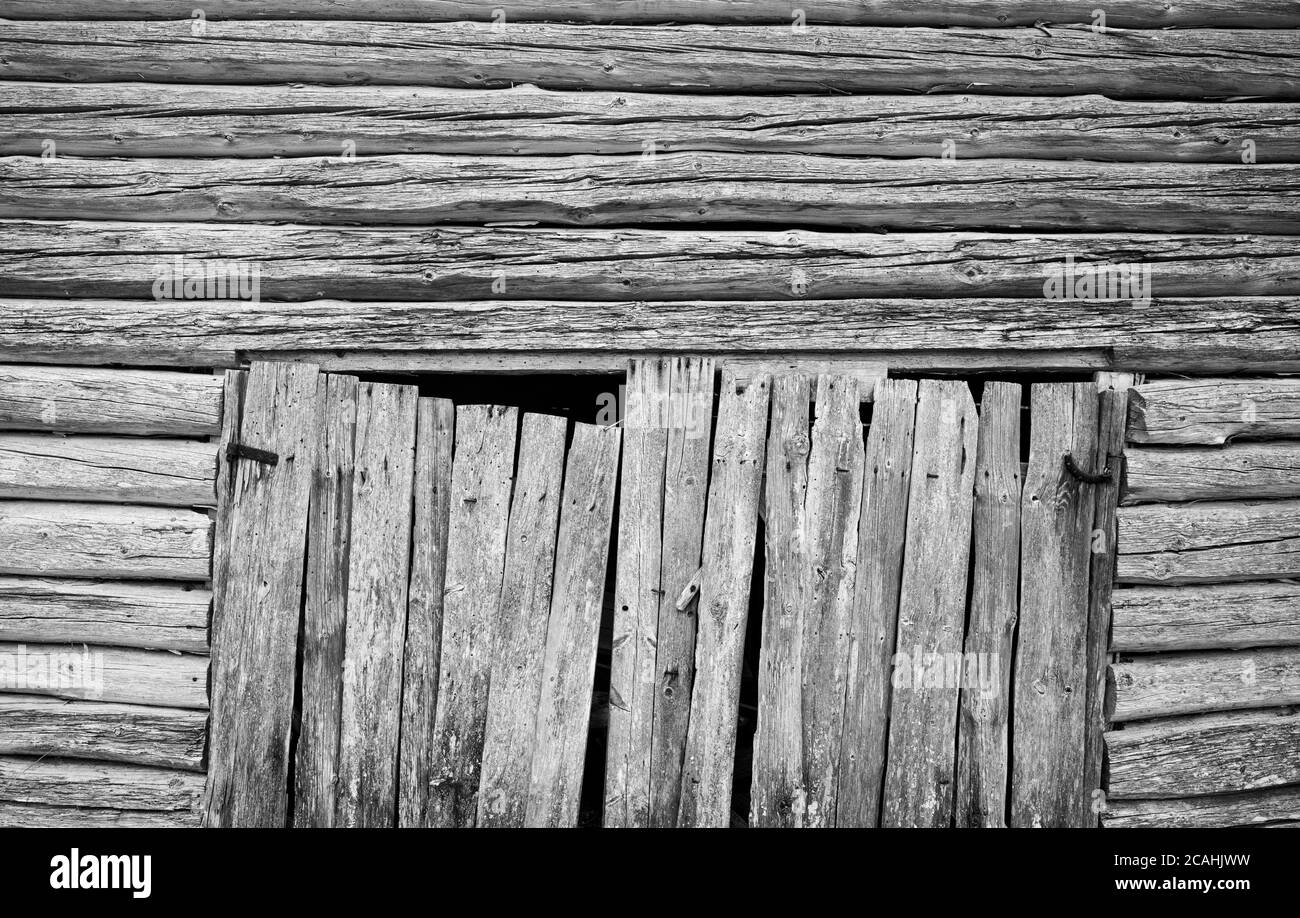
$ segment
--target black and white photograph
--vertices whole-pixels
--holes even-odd
[[[1269,828],[1300,828],[1300,0],[0,0],[0,864],[0,889],[69,905],[218,905],[331,903],[336,888],[304,879],[324,858],[391,895],[411,895],[436,875],[511,892],[499,864],[516,861],[601,900],[678,883],[745,887],[823,875],[941,896],[1012,874],[1027,902],[1208,904],[1223,910],[1287,889],[1296,849]]]

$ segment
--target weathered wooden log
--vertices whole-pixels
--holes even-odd
[[[0,366],[0,430],[21,430],[72,433],[95,433],[182,437],[203,437],[220,433],[222,380],[210,375],[167,372],[65,367]],[[29,344],[40,332],[24,330],[21,323],[11,326],[18,336],[29,336]],[[10,359],[23,359],[17,348],[9,354]],[[167,334],[175,334],[176,325]]]
[[[476,820],[491,673],[497,638],[497,620],[504,569],[519,412],[513,407],[470,405],[457,407],[444,593],[441,650],[436,716],[431,743],[430,778],[426,823],[434,827],[473,827]]]
[[[1201,828],[1300,825],[1300,787],[1292,786],[1244,793],[1161,800],[1116,801],[1103,815],[1103,825],[1108,828]]]
[[[673,363],[665,360],[632,361],[627,369],[619,493],[613,629],[611,639],[605,781],[602,811],[604,827],[636,828],[649,826],[654,717],[659,680],[656,664],[659,609],[662,601],[661,576],[664,525],[665,473],[667,462]]]
[[[299,730],[294,769],[295,788],[293,822],[296,827],[334,827],[339,793],[338,774],[347,613],[354,471],[354,446],[357,422],[358,384],[356,377],[329,373],[318,378],[321,417],[315,421],[320,432],[309,507],[303,615]]]
[[[192,772],[117,763],[94,763],[71,760],[32,759],[6,756],[0,759],[0,795],[9,802],[70,807],[105,808],[128,810],[177,811],[195,812],[200,805],[204,784],[204,776]]]
[[[1300,704],[1300,649],[1287,648],[1142,656],[1113,664],[1109,678],[1111,720],[1121,721],[1215,711]]]
[[[418,827],[427,824],[431,783],[435,778],[431,763],[440,674],[445,573],[447,564],[455,407],[451,400],[421,399],[417,408],[416,457],[413,509],[411,573],[408,595],[403,689],[397,820],[400,827]]]
[[[208,651],[208,619],[212,596],[208,590],[171,584],[0,577],[0,641],[68,642],[169,650],[203,654]]]
[[[804,670],[802,653],[805,597],[801,584],[806,578],[801,551],[810,446],[810,406],[813,396],[809,375],[783,374],[773,378],[763,497],[765,532],[765,587],[760,642],[757,725],[754,739],[749,826],[760,828],[802,828],[808,812],[805,784],[803,730]],[[835,809],[812,815],[823,824],[835,825]]]
[[[1240,792],[1300,783],[1300,758],[1294,753],[1300,746],[1300,712],[1284,709],[1224,714],[1219,713],[1164,719],[1132,725],[1105,734],[1109,766],[1109,799],[1164,798]]]
[[[963,651],[979,420],[968,385],[963,381],[920,381],[898,617],[897,649],[891,674],[893,687],[886,772],[880,823],[885,827],[948,827],[953,821],[959,695],[968,674]]]
[[[709,486],[713,421],[715,362],[707,357],[684,357],[679,354],[670,359],[669,393],[671,405],[678,406],[686,422],[669,429],[664,484],[663,543],[660,570],[660,596],[655,653],[655,695],[650,768],[650,825],[669,828],[678,824],[685,753],[695,678],[698,599],[694,615],[685,615],[675,607],[680,591],[701,572]]]
[[[682,779],[679,824],[685,827],[727,827],[730,823],[741,671],[756,540],[769,411],[770,378],[754,379],[740,392],[734,374],[722,372],[702,560],[704,570],[697,613],[696,680],[693,689]]]
[[[1280,579],[1300,576],[1300,500],[1232,501],[1179,504],[1153,504],[1119,508],[1119,529],[1117,581],[1123,583],[1168,584]]]
[[[215,506],[216,447],[206,442],[149,438],[92,437],[65,437],[48,434],[0,433],[0,498],[152,504],[168,506]]]
[[[543,685],[556,558],[557,525],[561,503],[568,421],[562,417],[529,413],[523,417],[515,487],[511,502],[496,645],[493,651],[476,826],[483,827],[523,827],[530,794],[530,779],[538,731],[537,716]]]
[[[338,759],[338,785],[335,824],[341,827],[386,827],[395,825],[401,721],[402,677],[410,568],[416,422],[418,387],[365,382],[357,390],[353,490],[350,509],[351,522]]]
[[[554,578],[535,724],[536,730],[524,824],[531,827],[572,827],[577,826],[588,737],[594,675],[620,455],[621,427],[576,424],[564,470],[563,493],[556,544]]]
[[[1093,382],[1076,384],[1052,383],[1034,384],[1031,393],[1031,442],[1021,507],[1021,586],[1012,711],[1013,734],[1009,821],[1013,827],[1078,827],[1096,824],[1083,754],[1087,732],[1089,583],[1096,485],[1076,478],[1063,459],[1067,455],[1087,461],[1096,455],[1098,428],[1098,391]]]
[[[1009,733],[1015,628],[1019,610],[1020,512],[1022,483],[1020,455],[1022,386],[1016,383],[990,382],[984,385],[979,410],[979,435],[975,470],[971,549],[972,555],[970,609],[964,644],[964,665],[968,674],[973,664],[975,679],[966,681],[961,688],[954,813],[956,827],[1005,827],[1009,769]]]
[[[0,160],[0,218],[395,224],[525,222],[577,226],[678,223],[775,223],[904,230],[996,229],[1296,234],[1300,229],[1300,211],[1289,194],[1300,179],[1300,165],[1186,164],[1173,171],[1163,164],[1016,160],[870,159],[846,170],[843,158],[800,154],[696,152],[641,156],[561,157],[407,155],[383,157],[267,159],[96,159],[7,157]]]
[[[201,711],[127,704],[83,702],[21,695],[0,695],[0,755],[30,755],[113,761],[202,772],[206,739],[206,714]]]
[[[208,19],[328,19],[428,22],[454,21],[636,23],[767,23],[788,25],[797,20],[787,0],[507,0],[497,7],[461,0],[205,0],[203,10]],[[1005,26],[1093,21],[1094,14],[1067,0],[1034,0],[1009,7],[998,0],[964,0],[959,5],[939,0],[902,4],[879,0],[816,0],[801,5],[803,23]],[[1287,0],[1187,0],[1174,4],[1152,0],[1129,0],[1106,14],[1105,26],[1123,28],[1230,26],[1238,28],[1293,27],[1300,24],[1300,16]],[[5,0],[0,3],[0,17],[19,19],[173,19],[177,13],[173,0]]]
[[[182,509],[43,501],[0,501],[0,574],[46,577],[147,579],[202,581],[209,579],[212,523],[207,514]]]
[[[75,829],[98,828],[198,828],[201,818],[197,812],[186,810],[153,811],[149,810],[126,810],[98,807],[53,806],[0,801],[0,828],[70,828]]]
[[[208,786],[205,801],[205,825],[216,827],[281,827],[289,822],[290,739],[293,719],[310,491],[320,435],[321,396],[315,365],[253,363],[249,371],[239,434],[241,444],[277,455],[274,466],[244,457],[235,465],[228,552],[220,605],[214,616],[214,662]]]
[[[840,827],[874,827],[879,823],[885,776],[893,670],[911,481],[918,384],[915,380],[890,380],[880,383],[865,446],[863,502],[860,516],[859,547],[841,755],[836,824]]]
[[[1238,500],[1300,497],[1300,442],[1294,443],[1239,443],[1221,447],[1159,448],[1129,447],[1125,453],[1125,502],[1213,500]]]
[[[1300,370],[1300,301],[1285,297],[1249,297],[1234,299],[1155,299],[1146,307],[1128,302],[1057,302],[1027,299],[734,301],[584,303],[543,301],[493,301],[426,304],[328,301],[286,304],[220,301],[0,300],[0,359],[93,363],[129,361],[162,365],[232,366],[249,357],[311,358],[335,369],[440,372],[622,372],[630,356],[658,356],[670,340],[676,352],[770,359],[815,358],[829,372],[838,358],[925,370],[1108,369],[1136,366],[1171,371]],[[355,349],[334,355],[340,342]],[[178,338],[171,329],[184,326],[188,334]]]
[[[0,284],[8,297],[96,297],[150,299],[159,268],[183,271],[215,259],[257,266],[260,300],[309,300],[327,297],[347,300],[454,301],[480,298],[554,300],[830,299],[868,297],[1043,297],[1045,280],[1072,256],[1077,266],[1135,264],[1151,267],[1151,287],[1163,297],[1236,297],[1300,294],[1300,258],[1287,237],[1218,235],[906,233],[885,235],[837,232],[650,229],[313,227],[200,223],[129,223],[0,221]]]
[[[154,157],[366,156],[423,153],[490,155],[657,154],[690,150],[815,153],[859,157],[924,157],[1241,163],[1246,138],[1258,163],[1295,162],[1300,155],[1294,103],[1139,102],[1098,97],[846,96],[782,97],[550,92],[527,86],[492,91],[428,87],[190,86],[133,83],[81,85],[13,82],[0,85],[0,155]]]
[[[1051,29],[937,29],[828,26],[804,31],[742,26],[602,26],[598,33],[588,27],[556,24],[514,24],[501,36],[491,23],[273,22],[206,22],[200,30],[188,19],[159,22],[9,22],[0,43],[0,78],[91,83],[129,81],[229,83],[411,84],[490,89],[528,82],[554,89],[661,90],[685,93],[978,92],[986,94],[1068,95],[1094,92],[1115,97],[1179,98],[1253,96],[1289,98],[1300,96],[1300,80],[1289,63],[1294,39],[1289,29],[1243,31],[1215,29],[1103,32],[1084,25]]]
[[[1300,585],[1285,581],[1176,587],[1136,587],[1116,590],[1113,595],[1112,649],[1121,653],[1158,652],[1183,650],[1240,648],[1275,645],[1300,645]]]
[[[1159,380],[1135,388],[1130,401],[1129,441],[1139,443],[1185,445],[1217,445],[1239,437],[1253,439],[1300,437],[1300,379],[1201,379]]]
[[[207,709],[208,657],[199,655],[83,644],[24,643],[0,643],[0,691],[91,701],[197,709]]]

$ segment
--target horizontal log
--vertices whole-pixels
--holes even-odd
[[[108,581],[52,580],[24,577],[0,577],[0,641],[86,643],[198,653],[208,653],[208,627],[211,591],[166,583],[137,583]]]
[[[1092,96],[1034,97],[824,95],[811,97],[693,96],[645,93],[555,92],[529,87],[495,90],[371,86],[367,87],[84,84],[10,82],[0,85],[0,155],[57,155],[131,157],[261,157],[413,154],[505,155],[642,154],[686,151],[811,153],[855,157],[958,158],[1241,163],[1244,139],[1252,140],[1257,163],[1296,162],[1300,157],[1299,106],[1293,103],[1140,102]]]
[[[548,300],[832,299],[851,298],[1043,297],[1045,280],[1071,257],[1075,264],[1149,265],[1152,289],[1165,298],[1300,294],[1300,254],[1289,237],[1145,234],[850,233],[846,232],[619,229],[319,227],[193,223],[129,223],[0,221],[0,287],[8,296],[150,298],[160,270],[181,273],[205,269],[208,261],[233,261],[257,267],[259,298],[286,301],[331,298],[352,300],[451,301],[481,298]]]
[[[1182,448],[1130,446],[1125,452],[1125,479],[1124,502],[1218,500],[1300,497],[1300,442],[1234,444],[1223,447],[1200,447]]]
[[[495,5],[459,0],[204,0],[203,9],[208,19],[286,19],[406,21],[493,21],[501,9],[504,22],[542,21],[606,23],[792,23],[790,0],[511,0]],[[959,3],[930,0],[902,4],[888,0],[817,0],[800,4],[806,23],[1004,26],[1050,23],[1091,22],[1092,13],[1072,0],[1029,0],[1009,6],[1002,0],[963,0]],[[1106,24],[1112,28],[1141,28],[1215,26],[1284,28],[1300,26],[1300,14],[1288,0],[1182,0],[1175,4],[1160,0],[1128,0],[1121,6],[1107,12]],[[178,10],[174,0],[2,0],[0,17],[16,19],[172,19]]]
[[[0,433],[0,498],[152,504],[168,506],[215,506],[216,446],[208,442],[149,438],[96,437],[66,437],[52,434]]]
[[[199,655],[82,644],[0,643],[0,691],[80,700],[202,710],[208,708],[207,689],[208,657]]]
[[[1284,582],[1251,583],[1172,587],[1137,587],[1114,590],[1112,598],[1113,611],[1111,649],[1120,653],[1157,652],[1202,649],[1221,649],[1276,645],[1300,645],[1300,584]]]
[[[0,575],[117,579],[208,580],[210,573],[212,519],[206,514],[184,509],[43,501],[0,501]]]
[[[72,701],[34,696],[0,695],[0,754],[43,756],[112,761],[201,772],[206,739],[206,712],[137,705]]]
[[[1116,801],[1101,816],[1105,828],[1203,828],[1300,825],[1300,787],[1292,786],[1282,788],[1234,794],[1164,800]]]
[[[70,760],[41,760],[7,756],[0,759],[0,799],[12,802],[44,805],[155,811],[194,811],[202,800],[204,776],[185,771],[115,763],[93,763]]]
[[[199,813],[188,810],[153,811],[149,810],[124,810],[100,807],[81,807],[18,803],[0,800],[0,828],[70,828],[77,829],[100,828],[197,828],[200,824]]]
[[[552,360],[555,352],[604,352],[603,366],[622,373],[628,354],[672,352],[844,356],[902,365],[970,372],[972,366],[1164,370],[1172,372],[1229,372],[1246,368],[1300,370],[1300,302],[1283,296],[1229,299],[1156,299],[1149,303],[1007,299],[911,299],[577,303],[546,301],[486,301],[430,304],[322,301],[287,304],[202,300],[164,301],[0,299],[0,359],[92,363],[126,361],[151,365],[235,366],[241,358],[310,351],[326,363],[342,344],[352,351],[390,351],[390,368],[424,366],[479,350],[480,371],[508,362],[512,351]],[[580,372],[582,353],[570,365]]]
[[[1116,722],[1205,712],[1294,705],[1300,703],[1300,649],[1292,647],[1284,649],[1190,653],[1138,657],[1113,664],[1107,681],[1111,719]]]
[[[1250,96],[1300,98],[1300,76],[1293,67],[1294,36],[1290,29],[1251,30],[1214,29],[1100,32],[1084,25],[1052,28],[944,29],[826,26],[805,31],[757,26],[587,26],[516,23],[501,31],[489,23],[410,23],[301,21],[209,22],[200,30],[187,18],[175,21],[83,22],[8,22],[0,41],[0,78],[76,82],[150,81],[252,84],[283,83],[427,85],[487,89],[526,83],[557,89],[654,90],[686,93],[967,92],[1001,95],[1072,95],[1091,92],[1114,97],[1185,98]]]
[[[1300,576],[1300,500],[1234,501],[1182,504],[1153,504],[1118,508],[1117,581],[1122,583],[1167,584],[1279,579]]]
[[[1202,379],[1151,381],[1137,387],[1131,392],[1128,438],[1131,442],[1174,445],[1221,444],[1231,439],[1300,438],[1300,379]]]
[[[1129,726],[1104,734],[1109,764],[1108,798],[1166,798],[1238,792],[1300,783],[1300,713],[1287,709],[1224,714],[1220,713],[1163,719]]]
[[[1123,164],[1013,160],[866,160],[847,169],[843,158],[793,154],[746,154],[698,152],[654,156],[484,157],[415,156],[272,159],[99,159],[0,157],[0,218],[400,224],[523,222],[588,226],[671,223],[747,223],[921,230],[966,229],[1300,233],[1300,208],[1291,192],[1300,181],[1300,165]]]
[[[166,436],[211,436],[220,432],[222,379],[210,375],[149,371],[27,366],[0,366],[0,430],[27,430],[73,433],[94,433]],[[20,352],[13,351],[8,359],[25,360]]]

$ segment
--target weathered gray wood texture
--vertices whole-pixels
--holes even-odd
[[[1022,484],[1020,454],[1022,386],[1015,383],[989,382],[984,385],[980,402],[971,541],[972,560],[969,614],[964,639],[963,683],[961,687],[955,784],[954,823],[957,827],[1005,827],[1009,769],[1009,731],[1013,652],[1019,605],[1020,561],[1020,513]]]
[[[1113,596],[1112,650],[1123,653],[1134,653],[1235,648],[1275,645],[1300,645],[1300,584],[1288,582],[1255,582],[1251,583],[1197,585],[1173,587],[1136,587],[1116,589]]]
[[[11,430],[186,437],[210,436],[220,433],[223,379],[209,375],[156,371],[130,371],[114,369],[28,366],[0,366],[0,430]],[[41,333],[14,325],[13,330],[32,344]],[[9,356],[13,359],[26,359],[17,351]]]
[[[565,445],[568,426],[566,418],[529,413],[523,419],[507,537],[504,574],[497,624],[497,644],[493,652],[476,825],[483,827],[521,827],[524,823],[538,731],[538,709],[542,692],[554,577],[557,569],[556,542],[565,466]]]
[[[573,226],[737,222],[789,225],[793,211],[801,224],[897,230],[1004,229],[1058,232],[1068,229],[1121,232],[1136,225],[1147,231],[1294,234],[1300,231],[1300,212],[1288,195],[1300,175],[1300,166],[1285,164],[1195,164],[1056,162],[1038,160],[870,159],[845,170],[843,158],[809,154],[708,152],[658,153],[651,162],[639,155],[550,157],[410,155],[279,159],[103,159],[0,157],[0,218],[66,219],[395,224],[431,224],[524,221]]]
[[[305,592],[303,605],[302,660],[299,678],[301,705],[294,771],[294,826],[331,828],[335,823],[338,790],[341,710],[347,612],[350,541],[358,387],[355,377],[330,374],[318,377],[320,415],[316,420],[319,442],[312,479],[308,521]]]
[[[893,669],[911,481],[918,387],[914,380],[886,380],[878,388],[865,447],[863,501],[860,516],[857,569],[846,694],[845,723],[841,746],[836,822],[840,827],[874,827],[879,823],[885,775]]]
[[[5,669],[3,687],[6,691],[74,699],[196,709],[207,709],[208,703],[209,659],[202,655],[85,644],[56,644],[26,642],[17,644],[0,643],[0,665]]]
[[[112,761],[201,772],[206,740],[207,715],[202,711],[129,704],[86,702],[22,695],[0,695],[0,755],[23,755]]]
[[[1115,721],[1135,720],[1195,713],[1300,704],[1300,649],[1288,647],[1233,651],[1188,652],[1137,657],[1112,664],[1109,680],[1111,719]]]
[[[165,583],[141,583],[17,577],[0,577],[0,640],[14,642],[83,643],[201,653],[208,651],[208,616],[213,594],[205,589]]]
[[[480,770],[504,569],[509,509],[518,422],[517,409],[498,406],[470,405],[456,408],[455,455],[452,470],[439,675],[435,721],[432,734],[426,824],[435,827],[473,827],[477,816]]]
[[[1125,503],[1161,501],[1232,500],[1300,497],[1300,443],[1276,442],[1259,443],[1243,442],[1220,447],[1150,448],[1131,446],[1126,450]]]
[[[768,423],[771,381],[765,377],[752,379],[741,392],[732,372],[722,371],[702,559],[703,572],[697,613],[696,678],[692,695],[682,780],[679,824],[688,827],[727,827],[731,821],[731,801],[742,659],[749,604]]]
[[[0,155],[41,155],[52,140],[59,155],[129,157],[210,157],[339,156],[349,140],[359,155],[431,154],[540,155],[670,153],[684,151],[817,153],[842,156],[906,158],[939,156],[948,141],[956,158],[1241,163],[1240,137],[1254,139],[1260,163],[1295,162],[1300,155],[1295,103],[1141,102],[1087,95],[1062,98],[898,95],[714,96],[645,93],[551,92],[529,86],[490,90],[413,87],[228,86],[119,83],[86,85],[10,82],[0,85],[8,103],[0,113]],[[156,103],[164,94],[170,104],[163,110]]]
[[[1135,389],[1130,398],[1129,440],[1138,443],[1188,445],[1217,445],[1236,438],[1259,439],[1300,437],[1300,379],[1220,379],[1202,378],[1159,380],[1145,383]]]
[[[415,443],[418,388],[411,386],[365,382],[358,385],[350,515],[352,530],[348,548],[347,604],[342,677],[336,811],[336,824],[343,827],[382,827],[395,825],[396,817],[404,648],[407,619],[407,594],[410,572]]]
[[[566,463],[555,555],[555,567],[536,720],[536,730],[524,824],[531,827],[571,827],[577,825],[590,717],[599,628],[602,613],[622,431],[619,427],[576,424]]]
[[[962,658],[979,419],[966,382],[923,380],[919,387],[897,631],[897,651],[893,660],[891,711],[881,825],[897,827],[946,827],[953,822],[958,701],[965,670]]]
[[[23,804],[147,811],[178,811],[192,814],[200,808],[204,785],[203,777],[192,772],[117,763],[0,757],[0,793],[6,801]]]
[[[942,30],[828,26],[803,32],[763,27],[605,26],[598,46],[590,43],[582,25],[511,24],[507,45],[488,26],[468,23],[298,22],[209,21],[197,36],[189,19],[168,22],[12,22],[0,44],[2,78],[64,82],[137,81],[143,72],[161,82],[382,84],[498,88],[525,82],[556,89],[669,90],[676,92],[978,92],[984,94],[1067,95],[1081,93],[1160,98],[1255,96],[1300,97],[1300,80],[1289,65],[1294,41],[1287,29],[1242,31],[1217,29],[1098,32],[1085,25],[1056,27],[1051,32],[1012,28]],[[959,71],[946,62],[957,56],[963,61]],[[102,53],[105,41],[113,43],[113,55]],[[338,68],[339,55],[347,55],[348,68]]]
[[[1082,465],[1095,457],[1098,431],[1098,394],[1094,383],[1036,383],[1031,390],[1030,455],[1021,508],[1021,595],[1014,682],[1010,823],[1017,827],[1072,827],[1092,824],[1095,820],[1086,779],[1083,753],[1087,730],[1087,648],[1089,571],[1093,540],[1095,486],[1073,477],[1063,459],[1068,452]]]
[[[277,454],[275,466],[241,458],[236,466],[222,609],[216,620],[221,630],[214,640],[209,776],[205,804],[206,826],[284,826],[288,820],[289,750],[303,588],[309,500],[319,438],[320,398],[317,369],[312,365],[254,363],[249,372],[240,432],[241,443]]]
[[[258,292],[263,301],[307,301],[328,297],[350,300],[461,301],[481,298],[583,300],[787,300],[855,298],[1041,297],[1047,272],[1064,266],[1064,252],[1074,253],[1076,264],[1141,264],[1150,268],[1152,288],[1162,297],[1235,297],[1300,294],[1300,256],[1286,237],[1133,233],[1032,234],[961,232],[913,232],[885,235],[837,231],[631,228],[528,227],[306,227],[294,225],[0,220],[0,282],[7,297],[103,297],[149,300],[160,262],[193,265],[212,258],[259,265]],[[437,121],[437,137],[460,122]],[[690,105],[691,97],[672,97],[676,107]],[[258,123],[273,123],[282,116],[268,114]]]
[[[206,0],[204,10],[212,19],[367,19],[383,21],[493,21],[499,8],[506,22],[549,21],[607,23],[766,23],[788,25],[792,23],[791,7],[783,0],[511,0],[490,11],[485,5],[461,0]],[[1034,0],[1010,8],[997,0],[965,0],[960,4],[932,0],[902,5],[884,0],[819,0],[806,6],[807,23],[996,26],[1032,25],[1041,21],[1055,23],[1090,22],[1092,13],[1067,0]],[[1112,27],[1135,28],[1218,26],[1228,23],[1237,28],[1293,27],[1300,23],[1300,15],[1287,0],[1185,0],[1177,5],[1150,0],[1133,0],[1109,13],[1107,22]],[[178,7],[169,0],[2,0],[0,16],[17,19],[175,19]]]
[[[447,562],[455,417],[455,406],[449,399],[421,398],[417,408],[416,441],[410,583],[408,593],[403,679],[401,740],[398,775],[398,826],[423,827],[428,819],[434,733],[440,673],[445,575]]]
[[[1196,502],[1184,505],[1154,504],[1119,508],[1117,582],[1155,585],[1225,581],[1268,580],[1300,576],[1300,500],[1257,501]]]
[[[723,358],[738,351],[781,360],[835,358],[887,364],[893,370],[1102,370],[1138,365],[1150,371],[1212,372],[1300,370],[1300,324],[1295,297],[1155,299],[1141,309],[1126,301],[1052,301],[1037,299],[730,300],[658,303],[649,311],[643,302],[482,301],[446,303],[360,302],[328,300],[292,304],[221,301],[0,299],[0,358],[47,362],[107,363],[132,361],[168,365],[235,366],[243,356],[280,356],[323,361],[331,368],[457,372],[623,372],[629,357],[662,355],[666,348]],[[171,330],[183,324],[188,334],[179,338]],[[352,350],[334,355],[341,342]]]
[[[1172,799],[1117,801],[1102,815],[1105,827],[1122,828],[1201,828],[1298,825],[1297,814],[1300,810],[1300,788],[1290,786],[1281,788],[1241,793]]]

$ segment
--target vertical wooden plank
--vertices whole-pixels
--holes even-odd
[[[709,358],[675,358],[671,365],[670,392],[675,417],[669,431],[664,486],[664,514],[657,643],[655,669],[656,688],[651,758],[650,824],[655,827],[669,827],[677,825],[683,767],[695,672],[696,614],[684,614],[676,609],[676,599],[700,569],[709,481],[715,365]]]
[[[303,581],[308,505],[318,432],[318,370],[313,364],[254,363],[249,372],[240,435],[241,444],[276,454],[275,465],[240,458],[236,467],[229,536],[219,670],[212,678],[212,722],[205,824],[211,826],[284,826],[288,819],[288,762]]]
[[[224,630],[221,620],[224,607],[224,596],[228,575],[230,528],[233,518],[233,503],[236,463],[227,457],[227,449],[233,443],[238,442],[248,375],[246,370],[227,370],[224,377],[221,435],[219,441],[216,487],[216,506],[213,539],[212,590],[213,595],[209,633],[210,653],[212,660],[211,672],[218,672],[219,642]]]
[[[773,379],[770,430],[766,452],[765,501],[765,591],[758,679],[758,722],[754,742],[750,824],[755,827],[802,827],[806,804],[804,779],[802,703],[803,687],[802,641],[805,611],[802,591],[804,516],[810,446],[811,379],[805,375],[781,375]]]
[[[850,639],[845,721],[841,745],[836,823],[841,827],[875,827],[879,820],[884,779],[891,695],[891,664],[894,654],[910,486],[918,385],[913,380],[885,380],[878,384],[866,446],[853,619]]]
[[[725,827],[730,824],[732,786],[742,657],[746,628],[768,422],[770,377],[753,374],[742,392],[732,371],[723,372],[704,541],[703,570],[698,608],[696,669],[700,676],[693,687],[678,824],[693,827]]]
[[[1082,753],[1086,734],[1088,585],[1096,488],[1068,472],[1063,456],[1069,452],[1081,465],[1090,464],[1096,448],[1098,411],[1096,386],[1089,384],[1035,384],[1031,393],[1031,446],[1022,504],[1022,537],[1021,603],[1013,695],[1013,754],[1010,805],[1010,824],[1017,827],[1081,826],[1088,802]]]
[[[968,387],[965,382],[925,380],[920,383],[894,669],[882,826],[946,827],[952,823],[958,698],[961,678],[978,420]]]
[[[353,458],[357,405],[357,378],[328,374],[318,378],[321,389],[320,446],[312,483],[307,550],[302,659],[300,728],[295,763],[294,825],[308,827],[334,826],[346,619],[353,478]]]
[[[1105,804],[1102,782],[1105,755],[1104,734],[1108,726],[1104,712],[1105,684],[1111,628],[1111,596],[1115,574],[1117,531],[1117,508],[1122,478],[1123,454],[1129,391],[1135,382],[1135,376],[1122,374],[1098,374],[1096,380],[1098,391],[1098,433],[1091,470],[1109,470],[1111,477],[1095,486],[1095,503],[1089,575],[1087,646],[1087,695],[1084,756],[1084,809],[1079,816],[1084,825],[1097,825]]]
[[[632,360],[628,368],[621,468],[614,615],[610,671],[609,712],[603,823],[607,827],[642,827],[650,825],[651,754],[657,684],[656,665],[664,509],[664,480],[668,438],[671,361],[663,359]]]
[[[564,827],[577,825],[590,713],[596,654],[610,544],[614,496],[617,483],[621,429],[577,424],[564,474],[564,490],[556,552],[554,585],[547,631],[541,695],[537,710],[535,746],[525,824],[534,827]]]
[[[404,827],[422,827],[428,824],[428,804],[432,774],[431,760],[440,666],[443,614],[443,594],[447,559],[455,406],[447,399],[421,398],[417,407],[417,419],[410,584],[408,591],[406,638],[404,653],[401,742],[399,757],[398,824]]]
[[[961,688],[957,768],[955,823],[958,827],[1005,827],[1008,772],[1008,733],[1014,639],[1018,608],[1020,545],[1021,464],[1020,459],[1022,386],[1013,383],[991,382],[984,385],[979,412],[978,456],[976,461],[972,534],[972,576],[969,619],[965,641],[965,681]]]
[[[395,825],[403,658],[409,577],[415,441],[418,392],[417,387],[363,382],[358,388],[345,641],[338,764],[336,824],[342,827],[382,827]]]
[[[476,405],[459,407],[456,412],[456,440],[452,474],[439,681],[432,750],[428,824],[435,827],[472,827],[475,823],[490,678],[504,568],[508,516],[518,423],[517,410],[509,407]]]
[[[802,715],[804,773],[807,798],[805,826],[828,827],[836,824],[839,764],[845,707],[849,647],[863,482],[864,448],[858,381],[855,377],[822,375],[818,378],[816,410],[808,467],[804,525],[802,572],[804,614],[801,659],[803,682]]]
[[[484,827],[522,827],[528,799],[551,602],[567,425],[564,417],[528,414],[523,419],[515,489],[510,513],[496,647],[493,657],[482,763],[477,825]]]

